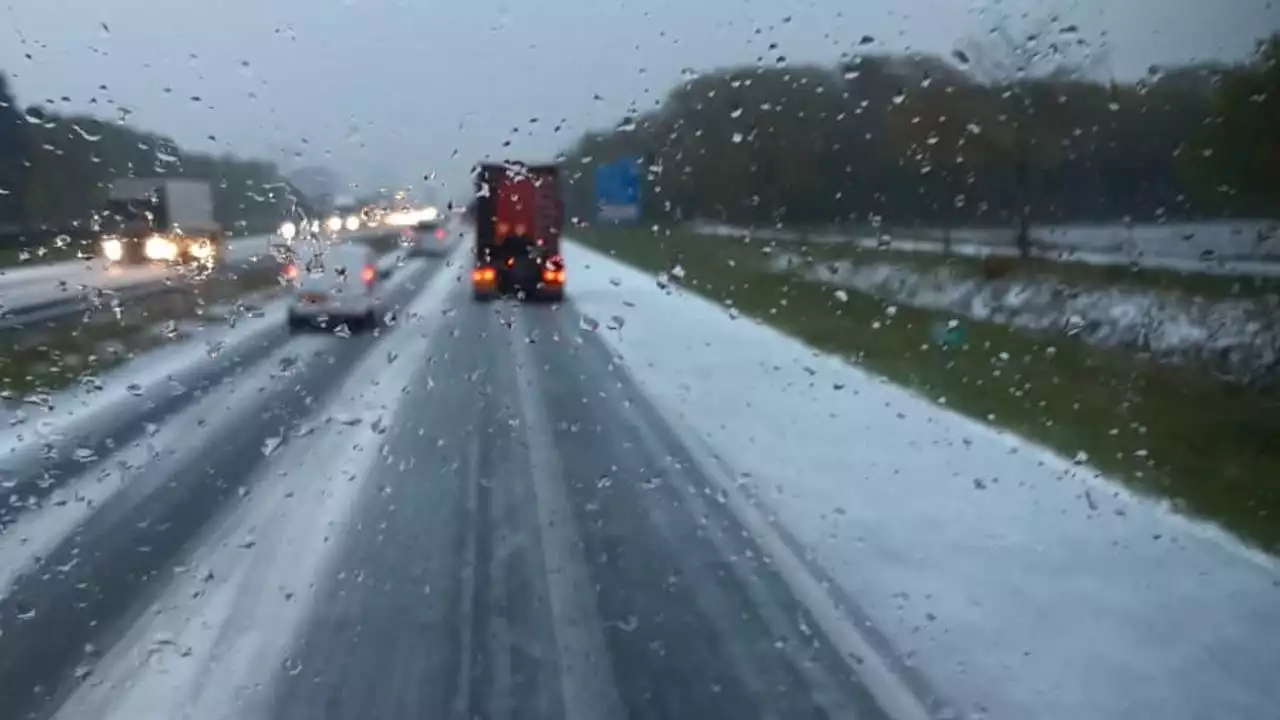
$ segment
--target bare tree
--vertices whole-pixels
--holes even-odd
[[[1103,44],[1094,45],[1084,38],[1076,25],[1066,23],[1057,15],[1032,18],[1024,14],[1015,20],[1002,11],[995,13],[989,34],[983,38],[970,38],[955,54],[967,67],[972,76],[991,90],[991,102],[979,145],[1002,162],[997,164],[1009,170],[1008,186],[1017,221],[1016,245],[1023,259],[1031,255],[1030,227],[1038,207],[1044,203],[1043,177],[1063,162],[1063,150],[1057,140],[1071,130],[1059,127],[1052,109],[1063,100],[1055,86],[1083,77],[1105,77],[1110,64],[1108,48]]]

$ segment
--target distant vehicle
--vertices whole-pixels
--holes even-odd
[[[325,228],[332,233],[337,233],[344,230],[349,231],[359,230],[366,222],[365,209],[361,203],[351,198],[339,198],[335,203],[333,211],[326,219]]]
[[[510,294],[527,299],[559,300],[563,297],[566,274],[560,244],[564,213],[559,180],[559,168],[555,165],[527,165],[522,163],[478,164],[474,173],[475,190],[474,211],[475,233],[473,284],[474,297],[479,301]]]
[[[452,239],[447,225],[439,220],[417,220],[413,227],[404,230],[409,257],[437,257],[446,255],[453,247]]]
[[[208,181],[196,179],[168,178],[121,178],[112,182],[109,190],[107,207],[101,222],[103,232],[100,245],[103,256],[112,263],[135,264],[152,261],[181,263],[196,262],[213,263],[222,248],[224,230],[215,219],[212,187]]]
[[[309,243],[291,253],[293,257],[284,274],[289,286],[288,327],[294,332],[313,327],[335,328],[343,324],[350,330],[372,329],[378,325],[381,312],[383,283],[391,274],[390,268],[379,269],[379,254],[363,243],[346,243],[324,247]]]

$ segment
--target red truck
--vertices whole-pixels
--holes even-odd
[[[475,266],[473,273],[474,298],[484,300],[504,295],[513,295],[526,300],[559,300],[563,298],[565,282],[565,268],[561,252],[561,237],[564,221],[564,208],[560,188],[559,168],[555,165],[535,165],[516,162],[478,164],[473,173],[474,180]]]

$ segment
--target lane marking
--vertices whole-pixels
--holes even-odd
[[[560,675],[565,720],[620,720],[627,716],[616,686],[615,672],[605,646],[602,626],[579,535],[564,485],[566,481],[562,467],[552,450],[555,446],[538,383],[535,362],[525,344],[512,333],[506,333],[516,369],[517,393],[524,420],[522,424],[528,449],[551,609],[561,671]]]
[[[798,542],[768,520],[761,510],[742,494],[728,469],[698,433],[649,392],[627,368],[624,354],[603,334],[596,334],[613,360],[613,371],[622,375],[630,386],[647,400],[658,416],[667,422],[672,437],[680,438],[696,470],[724,492],[726,506],[770,559],[773,567],[791,589],[797,601],[807,610],[853,674],[861,680],[878,705],[894,720],[930,720],[933,716],[926,701],[880,652],[827,588],[833,583],[824,583],[802,558]],[[567,337],[577,337],[581,331],[566,317],[561,319]],[[637,426],[648,437],[646,442],[658,442],[643,422]]]

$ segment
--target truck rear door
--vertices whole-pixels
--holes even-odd
[[[495,212],[495,243],[500,245],[513,238],[532,242],[537,226],[537,195],[533,179],[523,172],[515,171],[506,171],[497,174]]]

